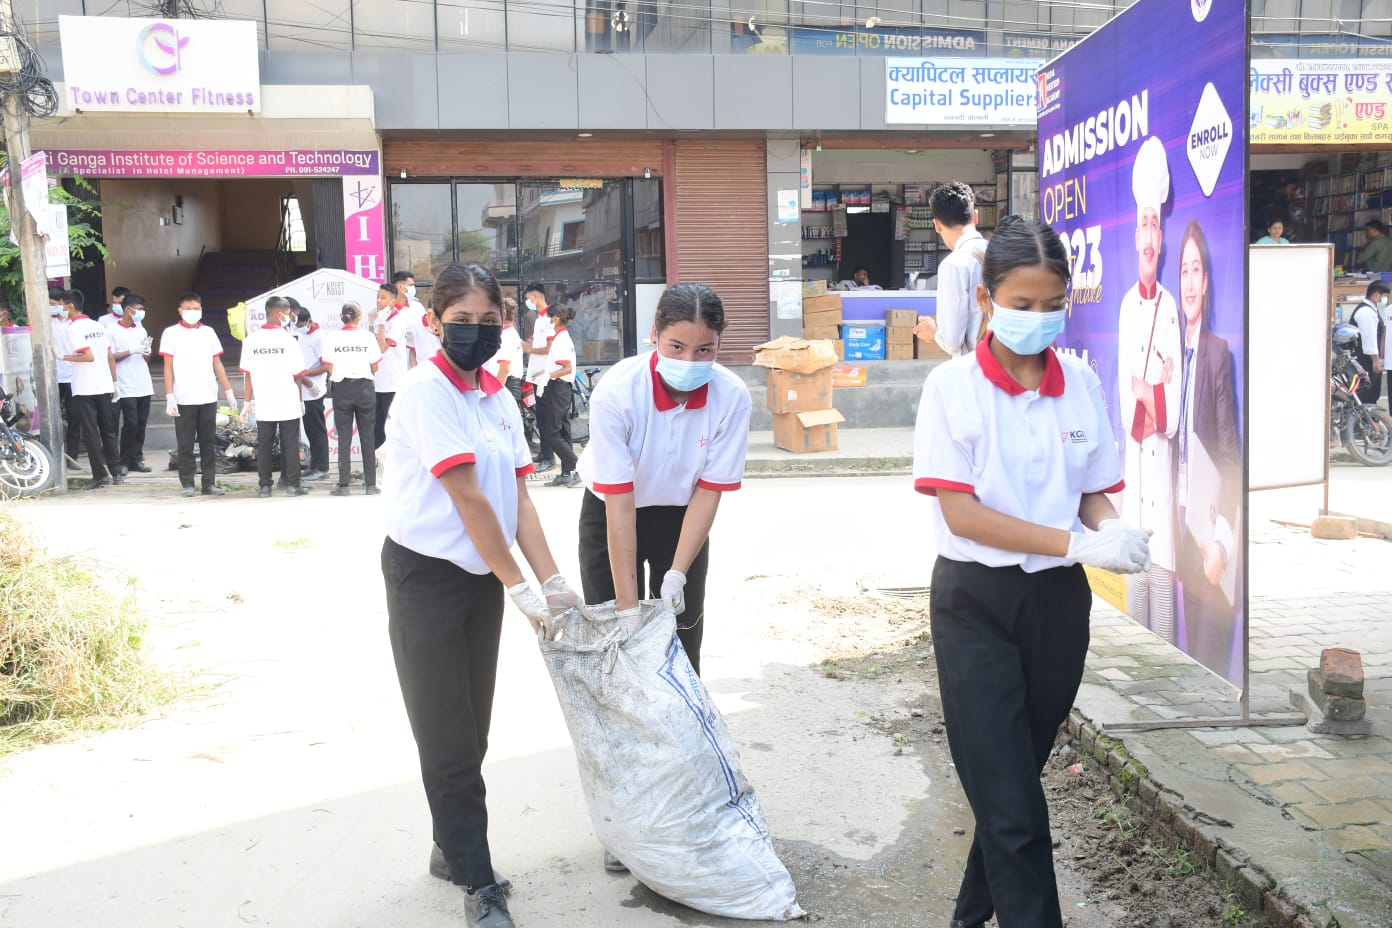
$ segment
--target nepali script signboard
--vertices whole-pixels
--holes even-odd
[[[1286,60],[1252,60],[1250,71],[1250,141],[1254,144],[1296,143],[1322,145],[1385,143],[1392,141],[1392,63],[1373,61]]]
[[[942,59],[888,58],[886,62],[886,100],[885,123],[890,124],[933,125],[1032,126],[1035,120],[1035,75],[1042,61],[1029,59],[946,58]]]
[[[1041,215],[1069,245],[1072,274],[1070,313],[1059,347],[1086,360],[1101,381],[1116,442],[1126,465],[1119,509],[1128,524],[1151,531],[1152,570],[1124,578],[1094,577],[1099,592],[1109,589],[1131,618],[1234,684],[1245,682],[1245,466],[1246,190],[1247,10],[1241,2],[1142,0],[1040,71],[1038,135]],[[1204,54],[1176,55],[1174,49],[1202,49]]]

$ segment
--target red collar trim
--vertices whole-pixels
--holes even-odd
[[[1159,287],[1159,282],[1157,277],[1157,281],[1153,284],[1148,293],[1145,285],[1143,281],[1138,281],[1138,292],[1142,299],[1149,300],[1157,299]]]
[[[978,343],[975,354],[979,366],[988,381],[1011,396],[1017,396],[1027,392],[1003,367],[988,347],[994,338],[994,334],[988,334],[987,338]],[[1064,390],[1065,378],[1055,350],[1050,347],[1045,350],[1045,370],[1039,390],[1041,395],[1052,397],[1062,396]]]
[[[546,317],[548,314],[549,306],[537,310],[538,317]]]
[[[342,327],[342,331],[355,331],[359,328],[355,325],[345,325]]]
[[[196,329],[202,327],[201,321],[193,325],[189,325],[181,319],[179,323],[180,327],[188,329]]]
[[[515,327],[514,324],[509,323],[511,324],[505,324],[503,327],[504,330],[511,329]]]
[[[84,313],[80,313],[70,319],[69,321],[75,321],[81,319],[85,320],[90,318]]]
[[[452,385],[462,393],[478,389],[486,396],[492,396],[504,388],[502,383],[485,369],[481,368],[477,371],[478,387],[469,384],[440,351],[431,358],[431,362],[435,365]]]
[[[283,329],[283,327],[267,323],[262,326],[262,330],[273,329]]]
[[[388,322],[395,318],[401,311],[402,309],[406,308],[405,304],[400,305],[396,304],[392,304],[392,311],[388,314],[387,319]]]
[[[320,326],[316,323],[312,323],[306,334],[312,334],[319,330]]]
[[[649,364],[653,387],[653,397],[655,408],[660,412],[665,412],[676,408],[681,405],[672,396],[657,370],[659,355],[658,351],[652,351]],[[707,404],[709,391],[709,382],[688,394],[685,405],[687,409],[701,409]]]
[[[132,329],[136,327],[135,323],[132,322],[128,323],[123,319],[118,322],[119,326],[127,328]]]
[[[423,328],[429,328],[428,322],[429,318],[429,312],[423,314],[420,320],[420,323]]]

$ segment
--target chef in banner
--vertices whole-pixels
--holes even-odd
[[[1174,494],[1171,443],[1179,424],[1181,380],[1181,332],[1175,298],[1159,284],[1158,274],[1163,238],[1161,209],[1168,198],[1170,179],[1164,144],[1152,135],[1139,148],[1133,166],[1132,186],[1137,208],[1136,243],[1139,281],[1122,299],[1118,323],[1118,400],[1125,439],[1125,490],[1123,496],[1123,518],[1127,524],[1152,532],[1150,547],[1153,562],[1149,570],[1128,577],[1127,612],[1135,620],[1172,644],[1175,640],[1175,593]]]

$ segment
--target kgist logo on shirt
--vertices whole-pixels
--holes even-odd
[[[282,355],[286,353],[285,348],[273,347],[253,348],[252,354],[265,356]]]
[[[1087,443],[1087,437],[1085,431],[1081,430],[1065,430],[1061,432],[1061,439],[1064,443],[1083,444]]]
[[[334,349],[338,353],[365,353],[369,350],[367,346],[359,345],[352,345],[348,346],[340,346]]]
[[[84,336],[85,340],[91,341],[96,340],[100,340],[106,338],[105,332],[99,331],[94,331],[88,333]]]

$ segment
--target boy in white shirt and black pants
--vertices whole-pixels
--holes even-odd
[[[120,471],[122,477],[131,470],[147,473],[152,469],[143,462],[143,448],[153,392],[152,380],[148,365],[152,342],[142,323],[145,314],[144,297],[128,292],[120,306],[121,319],[108,330],[115,362],[120,399],[118,404],[120,424],[119,433]]]
[[[62,421],[64,432],[64,451],[70,468],[81,469],[77,459],[82,450],[81,429],[73,402],[72,385],[73,363],[61,360],[72,353],[68,340],[68,322],[63,305],[64,289],[49,287],[49,310],[51,326],[53,356],[57,359],[56,366]]]
[[[202,311],[201,296],[190,291],[181,296],[179,306],[180,322],[166,329],[161,335],[160,352],[164,360],[164,378],[168,415],[175,419],[178,470],[184,498],[195,496],[193,447],[195,438],[199,444],[202,469],[202,494],[221,497],[225,491],[216,486],[217,467],[215,437],[218,389],[222,390],[229,407],[236,411],[237,402],[220,359],[223,351],[219,337],[212,329],[201,324]]]
[[[74,406],[81,425],[93,476],[84,489],[94,490],[112,483],[123,484],[119,468],[114,403],[120,398],[116,386],[116,368],[106,330],[83,313],[84,297],[79,291],[69,290],[64,293],[63,304],[69,321],[67,333],[70,353],[56,359],[73,364],[72,386]]]
[[[310,491],[300,483],[299,425],[304,406],[301,400],[299,379],[305,371],[299,346],[285,326],[290,317],[291,306],[285,297],[271,297],[266,304],[267,321],[260,330],[248,335],[243,347],[241,367],[245,380],[245,409],[248,417],[255,417],[257,422],[257,466],[259,482],[258,496],[264,498],[272,496],[272,451],[278,430],[280,439],[282,477],[287,496],[302,496]]]
[[[324,403],[328,368],[321,360],[324,354],[323,330],[313,319],[309,310],[301,306],[297,312],[298,343],[305,369],[299,379],[304,410],[302,418],[305,437],[310,447],[309,472],[302,475],[304,482],[326,478],[329,464],[329,451]]]

